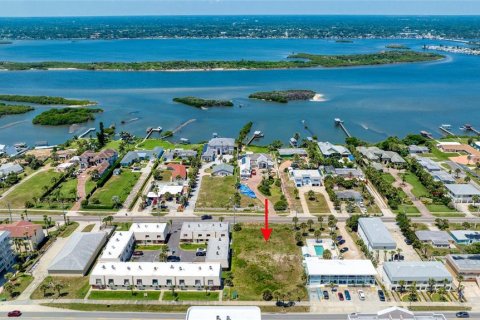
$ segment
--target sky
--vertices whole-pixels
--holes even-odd
[[[297,14],[337,14],[408,15],[480,15],[480,0],[255,0],[119,0],[0,0],[0,17],[20,17],[71,16],[114,16],[137,15],[234,15]]]

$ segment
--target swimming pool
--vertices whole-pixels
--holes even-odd
[[[315,245],[314,247],[315,251],[315,254],[318,256],[322,257],[323,255],[324,250],[323,246],[319,245]]]

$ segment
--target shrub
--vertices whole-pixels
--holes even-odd
[[[269,289],[264,289],[262,293],[262,297],[264,301],[271,301],[273,299],[273,295],[271,290]]]
[[[277,211],[285,211],[288,207],[287,202],[283,200],[281,200],[277,201],[274,205],[274,209]]]

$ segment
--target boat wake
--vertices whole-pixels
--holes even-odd
[[[20,120],[22,121],[18,121],[6,124],[7,125],[0,126],[0,130],[3,129],[9,128],[25,122],[27,122],[30,120]]]

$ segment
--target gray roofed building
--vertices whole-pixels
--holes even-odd
[[[371,166],[376,170],[379,171],[383,171],[383,167],[380,163],[374,162],[370,164],[372,165]]]
[[[450,174],[443,170],[439,170],[441,171],[437,171],[431,172],[431,174],[435,181],[437,181],[441,182],[445,184],[455,184],[456,182],[456,180],[453,175]]]
[[[358,221],[358,231],[359,235],[363,240],[367,246],[369,250],[392,250],[396,249],[396,243],[380,218],[374,217],[370,218],[360,218]]]
[[[229,155],[233,154],[235,147],[235,139],[231,138],[213,138],[206,144],[202,153],[202,159],[209,162],[213,161],[217,155]]]
[[[395,306],[380,311],[375,314],[352,313],[348,316],[348,320],[403,320],[446,320],[446,318],[443,314],[429,313],[422,312],[420,315],[416,315],[412,312],[406,309]]]
[[[455,242],[459,244],[470,244],[478,242],[480,242],[480,232],[473,230],[451,230],[450,233]]]
[[[14,173],[17,174],[23,172],[23,167],[20,165],[16,163],[7,163],[0,166],[0,178],[9,175],[10,173]]]
[[[438,164],[434,161],[428,158],[420,157],[416,157],[417,160],[420,165],[425,169],[430,172],[434,171],[438,171],[442,170],[442,169],[439,164]]]
[[[366,158],[371,161],[377,162],[390,163],[401,165],[405,163],[405,161],[397,152],[391,151],[385,151],[375,146],[371,147],[367,147],[361,146],[357,148],[357,152],[358,151]]]
[[[120,162],[122,166],[130,166],[132,163],[137,162],[142,160],[146,160],[157,159],[161,157],[163,153],[163,149],[159,147],[156,147],[152,150],[142,150],[130,151],[122,158],[121,162]]]
[[[229,222],[184,222],[181,229],[180,234],[180,238],[182,241],[197,242],[206,242],[214,238],[224,238],[229,237]]]
[[[453,240],[451,236],[445,231],[436,231],[424,230],[420,230],[415,232],[416,235],[419,240],[420,241],[424,243],[428,243],[435,247],[449,247],[451,242],[453,242]]]
[[[479,190],[471,184],[446,184],[445,186],[448,191],[448,195],[451,197],[454,202],[469,203],[473,202],[473,197],[478,196],[480,196],[480,190]]]
[[[278,149],[278,152],[281,157],[287,157],[297,155],[301,156],[305,156],[307,155],[307,151],[305,149],[301,148],[280,148],[282,149]]]
[[[221,264],[222,269],[228,269],[229,267],[230,240],[228,236],[223,238],[221,237],[219,238],[211,238],[208,242],[206,254],[205,262],[212,263],[216,262]]]
[[[355,168],[335,168],[334,173],[336,175],[344,178],[348,178],[365,179],[365,177],[362,171],[362,170]]]
[[[397,261],[395,262],[385,262],[383,266],[383,281],[387,288],[394,290],[400,287],[399,282],[404,281],[407,283],[412,283],[416,281],[417,289],[422,290],[426,290],[429,285],[429,279],[433,279],[436,281],[434,287],[438,287],[446,285],[448,290],[451,286],[452,276],[442,263],[437,261]],[[448,280],[446,284],[444,282],[444,280]]]
[[[351,154],[349,150],[345,147],[341,145],[333,145],[332,143],[328,142],[318,142],[317,144],[322,154],[327,157],[334,156],[348,157]]]
[[[476,280],[480,275],[480,254],[450,254],[446,256],[446,264],[454,271],[456,275],[460,275],[464,277],[464,280]]]
[[[53,260],[47,269],[49,274],[79,276],[87,274],[90,268],[106,241],[107,235],[105,232],[75,232],[69,239],[60,252]]]
[[[341,200],[352,200],[358,202],[363,201],[363,197],[361,193],[357,191],[353,190],[344,190],[340,191],[335,191],[335,193],[338,199]]]
[[[409,153],[414,154],[428,153],[429,152],[429,148],[425,146],[411,145],[409,146],[408,147]]]
[[[233,175],[234,171],[234,167],[232,165],[226,164],[221,164],[217,165],[212,168],[212,173],[210,173],[214,176],[228,176]]]

